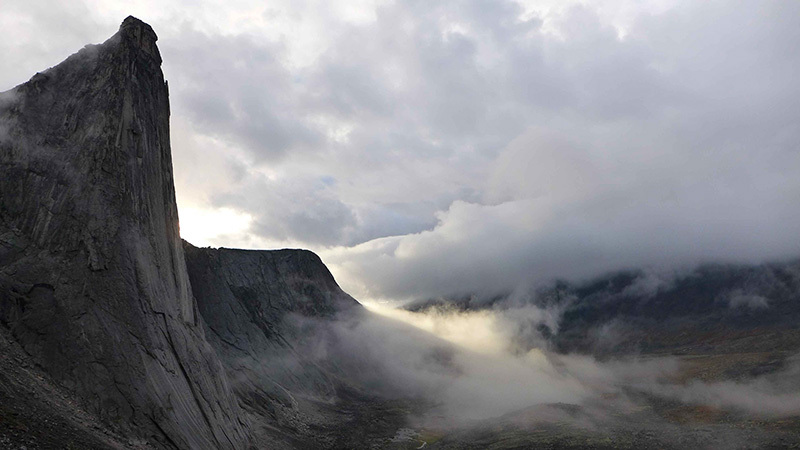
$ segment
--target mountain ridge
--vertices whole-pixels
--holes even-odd
[[[789,260],[751,265],[718,263],[701,265],[691,270],[660,273],[644,270],[632,270],[609,273],[584,282],[555,281],[527,291],[486,296],[466,295],[429,299],[408,303],[404,309],[418,313],[433,308],[447,308],[465,311],[492,309],[500,310],[531,306],[550,312],[550,323],[540,322],[527,329],[525,335],[518,336],[519,342],[526,347],[544,345],[559,353],[581,353],[604,357],[642,353],[688,353],[706,351],[762,351],[770,347],[788,352],[800,347],[800,336],[796,336],[796,324],[800,316],[800,260]],[[750,337],[772,332],[775,337],[760,344]]]

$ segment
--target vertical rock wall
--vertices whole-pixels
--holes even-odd
[[[161,60],[152,28],[131,16],[123,22],[118,33],[101,45],[90,45],[53,68],[35,75],[30,81],[0,95],[0,320],[27,351],[58,383],[76,392],[104,420],[159,442],[166,447],[195,448],[246,448],[249,435],[218,357],[207,343],[192,294],[179,235],[170,153],[168,90],[160,68]]]

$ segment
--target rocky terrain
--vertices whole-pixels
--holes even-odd
[[[649,353],[735,353],[761,351],[798,351],[800,341],[797,337],[800,314],[800,262],[790,262],[752,266],[722,265],[706,265],[687,273],[659,277],[641,272],[622,273],[576,287],[562,285],[556,294],[567,302],[554,343],[560,352],[574,351],[602,353],[636,352]],[[601,337],[598,329],[607,330]]]
[[[282,446],[318,443],[331,439],[326,429],[343,419],[325,411],[325,407],[337,401],[337,377],[328,370],[318,365],[303,342],[303,331],[315,336],[323,331],[315,329],[305,329],[291,320],[295,317],[330,318],[337,314],[357,313],[361,306],[340,288],[318,256],[306,250],[253,251],[248,250],[197,248],[185,242],[184,246],[189,274],[209,341],[220,357],[245,415],[249,416],[259,442],[270,442]]]

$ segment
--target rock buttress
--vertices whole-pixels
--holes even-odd
[[[275,447],[327,448],[324,428],[331,426],[330,418],[324,420],[319,405],[329,405],[338,401],[337,388],[342,385],[335,361],[320,354],[334,335],[327,327],[337,320],[355,317],[364,312],[358,302],[340,288],[327,268],[318,256],[308,250],[248,250],[200,248],[184,243],[188,272],[209,340],[220,356],[239,399],[251,422],[269,425],[256,431],[259,442],[272,443]],[[263,430],[280,430],[272,433]]]

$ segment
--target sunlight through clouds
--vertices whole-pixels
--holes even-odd
[[[220,245],[215,239],[225,234],[236,234],[246,231],[250,226],[252,219],[250,215],[238,212],[229,208],[211,209],[185,208],[181,207],[179,212],[181,237],[197,246],[205,246]]]

